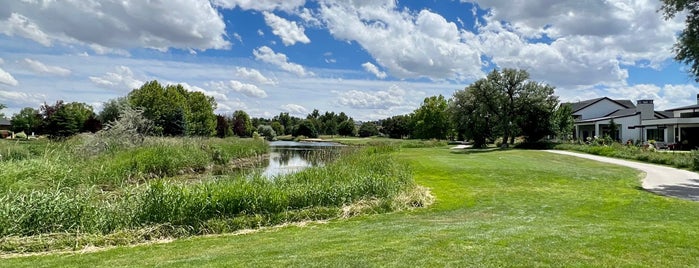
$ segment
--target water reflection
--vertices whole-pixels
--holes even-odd
[[[341,153],[344,146],[333,143],[314,143],[294,142],[278,141],[270,143],[270,148],[269,163],[262,173],[262,176],[270,178],[281,175],[297,172],[308,167],[312,167],[321,166],[336,159]]]

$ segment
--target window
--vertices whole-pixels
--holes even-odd
[[[646,132],[646,138],[647,140],[664,141],[664,130],[660,129],[647,129]]]

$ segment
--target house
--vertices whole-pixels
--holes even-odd
[[[3,117],[0,117],[0,130],[10,130],[11,128],[11,124],[10,120],[7,119]]]
[[[656,111],[652,100],[638,100],[635,105],[629,100],[616,100],[605,97],[582,101],[574,103],[566,103],[562,105],[570,105],[572,110],[575,121],[573,135],[575,139],[587,140],[595,136],[600,137],[608,135],[618,140],[625,141],[644,141],[653,140],[666,144],[677,144],[685,149],[693,149],[699,147],[699,94],[697,94],[697,104],[663,111]],[[611,125],[612,121],[616,125],[616,129]]]

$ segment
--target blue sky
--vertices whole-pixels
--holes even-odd
[[[271,117],[284,111],[302,117],[313,110],[345,112],[359,120],[373,120],[411,112],[428,96],[442,94],[449,97],[495,68],[522,68],[529,71],[533,79],[553,85],[561,101],[575,101],[604,96],[634,100],[654,98],[657,109],[667,109],[696,103],[699,87],[679,63],[673,62],[671,49],[677,33],[683,28],[683,15],[667,22],[657,13],[659,1],[643,0],[607,1],[492,0],[488,1],[294,0],[186,0],[160,1],[73,0],[59,1],[9,1],[0,8],[0,102],[8,106],[4,113],[10,115],[25,107],[34,107],[59,100],[85,102],[100,110],[103,102],[126,94],[146,81],[157,80],[163,83],[180,83],[190,90],[203,92],[217,99],[217,113],[228,114],[241,109],[256,117]]]

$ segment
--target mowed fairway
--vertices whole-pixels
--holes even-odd
[[[513,150],[476,153],[453,153],[444,148],[404,149],[399,153],[400,158],[411,163],[417,183],[430,188],[438,201],[430,207],[407,212],[366,216],[298,227],[275,228],[249,234],[191,238],[164,244],[117,248],[93,253],[61,254],[4,259],[0,259],[0,266],[19,267],[67,266],[74,267],[156,266],[180,267],[203,266],[225,267],[236,266],[301,266],[305,267],[422,266],[468,266],[491,267],[516,266],[632,266],[671,267],[699,265],[699,203],[658,196],[639,189],[639,173],[631,169],[545,152]]]

